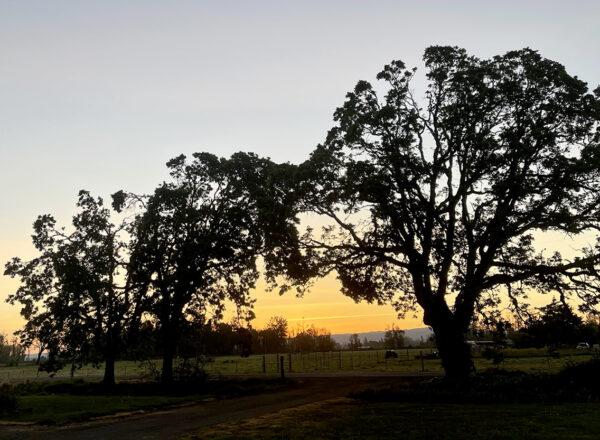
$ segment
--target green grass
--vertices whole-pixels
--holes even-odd
[[[86,396],[61,395],[30,395],[19,397],[17,414],[2,417],[2,419],[17,422],[35,422],[45,424],[61,423],[86,420],[98,416],[142,409],[154,409],[195,399],[193,396]]]
[[[440,359],[425,359],[421,365],[421,359],[414,359],[421,353],[425,354],[431,353],[431,349],[402,349],[397,351],[399,359],[385,359],[385,350],[380,350],[352,352],[347,351],[303,354],[292,354],[292,372],[383,371],[419,372],[423,367],[425,371],[438,372],[442,371]],[[474,355],[474,361],[477,371],[501,367],[508,370],[517,370],[529,372],[558,372],[567,365],[588,361],[593,357],[590,353],[573,350],[561,350],[559,358],[548,358],[546,349],[527,349],[523,350],[512,349],[506,350],[504,363],[496,367],[492,361],[484,358],[478,353]],[[262,372],[263,355],[252,355],[248,359],[232,356],[216,357],[213,362],[207,364],[207,372],[217,374],[254,374]],[[265,357],[265,369],[267,374],[277,374],[277,355],[268,353]],[[289,371],[289,355],[284,353],[284,368]]]
[[[442,372],[440,359],[426,359],[421,365],[421,360],[415,358],[422,353],[427,355],[432,349],[399,349],[399,359],[385,359],[385,350],[328,352],[322,353],[292,354],[292,372],[383,371],[416,372],[421,371],[422,367],[428,372]],[[567,349],[559,350],[560,358],[547,357],[547,349],[505,349],[505,362],[496,367],[491,360],[483,358],[480,353],[474,353],[474,363],[478,371],[499,367],[509,370],[517,370],[529,372],[557,372],[567,365],[587,361],[593,357],[590,352]],[[224,356],[212,357],[205,367],[208,373],[225,375],[236,374],[263,374],[263,355],[256,354],[246,358],[235,356]],[[31,363],[10,367],[0,367],[0,380],[32,380],[49,377],[47,373],[37,371],[37,366]],[[116,364],[116,377],[140,377],[150,372],[146,363],[119,360]],[[264,358],[264,373],[268,375],[278,375],[278,354],[266,354]],[[103,365],[98,368],[88,365],[75,372],[75,378],[95,378],[102,377]],[[66,368],[55,374],[55,378],[70,378],[70,370]],[[285,371],[289,372],[289,354],[283,354]],[[154,365],[160,369],[161,360],[153,360]]]
[[[372,403],[349,399],[338,400],[317,403],[231,424],[217,425],[184,437],[187,440],[209,439],[213,440],[241,438],[250,439],[387,439],[420,440],[470,439],[485,440],[504,440],[537,439],[541,440],[596,439],[600,437],[600,403],[584,404],[561,404],[463,405],[452,404]]]
[[[17,397],[17,412],[1,416],[0,420],[15,422],[32,422],[46,424],[62,423],[85,420],[99,416],[142,409],[154,409],[183,402],[219,398],[228,398],[278,390],[290,386],[293,382],[288,380],[282,383],[279,379],[268,379],[257,378],[253,379],[209,381],[195,384],[174,384],[167,386],[152,381],[130,381],[118,382],[114,388],[106,389],[102,383],[97,381],[86,381],[82,379],[32,382],[14,385],[13,391]]]
[[[31,362],[27,362],[17,366],[0,366],[0,381],[29,379],[30,380],[49,378],[49,374],[45,372],[38,372],[38,366]],[[117,377],[130,376],[143,376],[147,371],[143,363],[132,361],[117,361],[115,367],[115,373]],[[74,378],[86,378],[101,377],[104,372],[104,365],[102,364],[97,368],[92,365],[87,365],[80,369],[75,371]],[[53,375],[57,378],[70,378],[70,368],[64,368]],[[154,364],[161,365],[157,359]]]

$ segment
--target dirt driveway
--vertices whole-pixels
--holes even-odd
[[[296,377],[297,384],[285,390],[224,400],[209,401],[187,406],[107,420],[100,420],[57,427],[45,427],[35,426],[2,428],[4,432],[0,432],[0,439],[42,439],[47,440],[62,439],[66,440],[83,439],[89,440],[122,439],[134,440],[149,439],[174,439],[183,434],[207,426],[250,418],[309,403],[347,395],[351,392],[373,387],[409,380],[409,375],[385,374],[351,375],[332,375]]]

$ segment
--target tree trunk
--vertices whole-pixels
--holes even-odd
[[[115,356],[111,354],[107,354],[105,361],[105,368],[103,382],[107,386],[111,387],[115,385]]]
[[[165,343],[164,347],[163,360],[162,372],[161,379],[162,383],[169,384],[173,382],[173,370],[174,348],[174,344]]]
[[[456,315],[451,311],[443,300],[429,303],[428,307],[424,307],[424,322],[428,325],[432,327],[436,338],[436,343],[445,373],[447,379],[453,381],[462,381],[467,380],[473,369],[472,366],[472,361],[470,348],[464,338],[467,328],[459,322]]]
[[[450,320],[445,320],[432,326],[435,334],[437,346],[443,367],[445,371],[447,379],[455,381],[462,381],[467,379],[473,370],[473,367],[470,348],[466,342],[462,330]]]

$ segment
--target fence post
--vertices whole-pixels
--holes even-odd
[[[283,354],[280,358],[280,370],[282,382],[285,378],[284,365],[284,358]]]
[[[421,365],[421,371],[423,372],[425,371],[424,366],[424,360],[423,353],[424,352],[420,351]]]
[[[291,351],[288,355],[288,371],[291,372],[292,372],[292,355]]]

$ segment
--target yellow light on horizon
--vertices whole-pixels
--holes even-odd
[[[298,318],[288,318],[287,321],[308,321],[319,320],[342,319],[351,318],[374,317],[396,317],[396,314],[385,313],[383,314],[368,314],[346,315],[330,316],[312,317],[304,318],[306,317]]]

